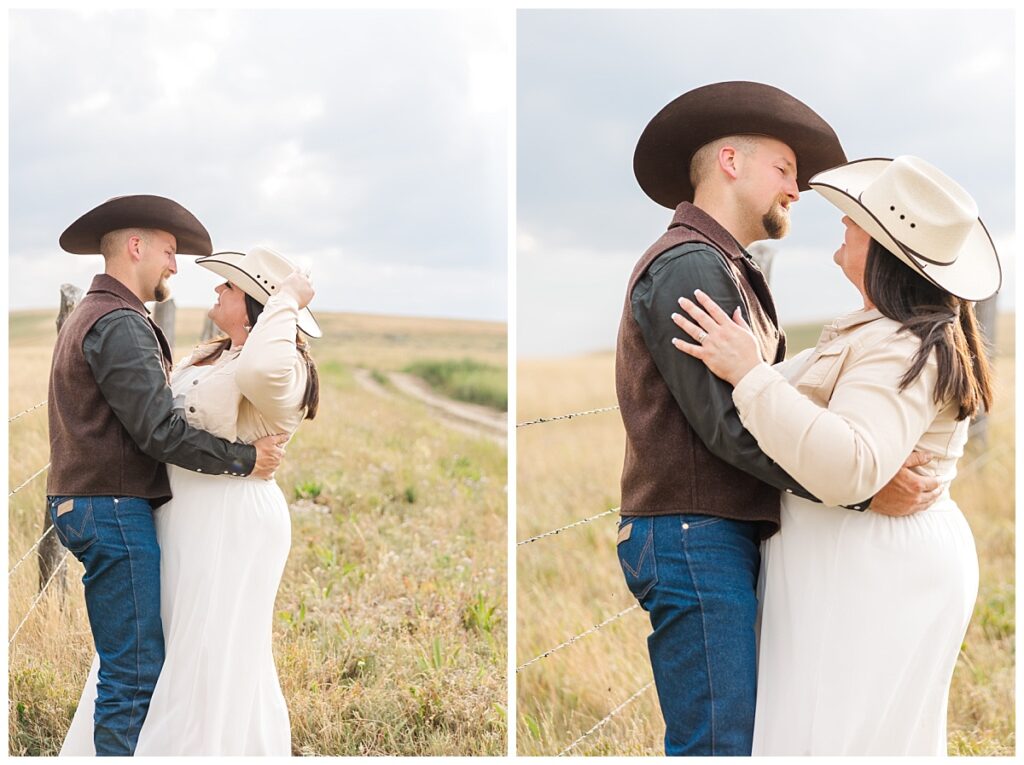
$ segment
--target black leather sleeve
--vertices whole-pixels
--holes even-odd
[[[721,254],[704,244],[690,243],[673,248],[659,257],[637,283],[631,297],[632,312],[658,368],[688,422],[705,445],[715,456],[774,487],[814,501],[819,501],[765,454],[761,450],[753,436],[743,426],[732,400],[732,386],[711,373],[702,362],[677,350],[671,343],[672,338],[682,336],[685,341],[694,342],[671,320],[671,313],[682,313],[678,303],[680,296],[694,300],[694,290],[700,288],[730,315],[739,305],[746,321],[750,320],[743,298]]]
[[[191,426],[173,407],[173,395],[166,379],[157,338],[145,318],[131,310],[119,310],[102,317],[87,334],[83,342],[84,354],[103,395],[119,420],[142,452],[156,460],[199,472],[213,474],[249,475],[255,465],[256,451],[254,446],[225,440]]]

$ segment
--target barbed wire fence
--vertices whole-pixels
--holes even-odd
[[[11,594],[11,579],[27,560],[34,557],[38,564],[38,589],[28,609],[9,639],[9,656],[15,645],[15,640],[32,615],[44,600],[45,596],[55,590],[60,594],[62,608],[67,591],[66,572],[69,552],[63,545],[53,527],[48,508],[44,504],[42,532],[8,572],[8,593]],[[55,324],[58,333],[83,297],[84,291],[70,283],[60,284],[58,309]],[[9,513],[13,505],[12,499],[49,470],[51,463],[47,462],[9,492]],[[20,419],[40,410],[48,404],[48,397],[9,418],[9,426]]]
[[[26,409],[14,416],[8,419],[9,424],[30,413],[44,406],[48,403],[48,400],[44,400],[37,404]]]
[[[614,614],[597,624],[544,651],[516,668],[516,674],[552,655],[573,645],[583,638],[601,630],[640,608],[639,602]],[[605,726],[630,705],[655,685],[652,679],[611,710],[599,721],[559,752],[557,756],[565,756]],[[964,478],[976,472],[994,459],[1010,450],[1013,445],[1011,441],[989,449],[986,440],[982,437],[983,450],[958,469],[957,478]],[[559,535],[566,531],[584,526],[604,517],[618,514],[620,507],[615,507],[554,529],[517,541],[517,548]],[[518,423],[516,429],[542,424],[568,420],[590,415],[618,411],[619,406],[609,406],[550,417],[544,417]],[[985,428],[989,424],[986,416]]]
[[[49,522],[42,533],[28,548],[8,571],[8,590],[10,594],[10,580],[19,568],[35,554],[40,566],[40,586],[29,607],[9,639],[9,651],[13,648],[17,637],[32,615],[42,602],[45,595],[50,592],[59,574],[63,575],[65,565],[69,552],[61,545],[55,534],[51,536],[54,526]],[[48,566],[39,552],[43,544],[49,541],[56,544],[59,550],[63,550],[56,564]],[[8,493],[9,501],[22,491],[50,469],[49,461]],[[23,417],[39,410],[47,404],[49,400],[44,400],[9,418],[9,425]]]
[[[635,603],[587,629],[544,651],[516,668],[516,674],[561,651],[575,645],[583,638],[596,633],[641,608],[639,603]],[[614,707],[601,719],[559,752],[558,757],[567,755],[608,724],[631,704],[641,697],[654,686],[655,681],[651,680]],[[602,518],[618,515],[620,507],[614,507],[575,522],[517,541],[518,548],[560,535],[567,531],[588,525]],[[549,417],[543,417],[516,424],[517,430],[535,425],[568,420],[598,414],[618,411],[619,406],[609,406]]]

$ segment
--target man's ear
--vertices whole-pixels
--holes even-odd
[[[126,245],[132,263],[136,263],[140,261],[142,257],[141,252],[141,247],[142,237],[134,235],[127,238]]]
[[[721,169],[729,178],[735,180],[738,175],[738,155],[739,153],[735,147],[726,144],[719,149],[718,156],[718,162]]]

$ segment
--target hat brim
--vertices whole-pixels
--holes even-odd
[[[251,276],[239,265],[245,256],[243,253],[222,252],[209,256],[201,258],[195,262],[238,286],[244,292],[265,305],[273,293]],[[316,319],[308,308],[299,308],[297,324],[298,329],[310,337],[317,338],[322,337],[322,331]]]
[[[687,92],[666,105],[647,125],[637,142],[633,164],[635,177],[646,194],[658,204],[674,210],[681,202],[693,202],[694,191],[689,174],[691,159],[698,149],[716,139],[731,135],[752,134],[774,138],[788,145],[797,157],[797,184],[801,191],[808,190],[808,180],[819,171],[847,162],[847,158],[836,134],[829,124],[808,106],[780,89],[760,83],[738,81],[712,84]]]
[[[810,180],[810,187],[848,216],[886,249],[926,279],[952,295],[968,301],[982,301],[994,295],[1001,287],[1002,273],[998,254],[987,229],[979,218],[971,230],[953,263],[944,265],[927,261],[898,241],[886,228],[860,201],[860,196],[893,160],[884,158],[871,158],[851,162],[819,173]]]
[[[59,243],[62,249],[73,254],[100,254],[100,242],[103,236],[109,232],[127,228],[158,229],[172,234],[176,240],[176,254],[206,256],[212,254],[212,244],[208,231],[194,215],[179,203],[164,197],[152,195],[131,195],[113,198],[84,214],[71,224],[60,236]]]

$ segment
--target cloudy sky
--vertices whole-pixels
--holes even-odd
[[[62,254],[56,242],[62,230],[81,214],[111,196],[148,192],[170,197],[190,208],[210,230],[215,249],[242,249],[265,242],[312,269],[318,292],[313,309],[504,320],[506,316],[507,190],[506,156],[512,30],[508,13],[401,11],[12,11],[10,17],[10,308],[56,307],[59,283],[69,281],[85,287],[103,259]],[[210,305],[217,277],[185,262],[172,283],[180,305]]]
[[[850,158],[917,154],[941,168],[972,193],[1004,259],[1004,279],[998,310],[1014,310],[1014,20],[1010,11],[828,11],[680,10],[676,11],[519,11],[517,30],[517,317],[519,357],[558,355],[613,348],[627,279],[636,260],[666,228],[672,214],[646,198],[632,176],[632,157],[637,137],[655,112],[681,93],[713,81],[752,80],[777,85],[811,106],[834,126]],[[783,323],[824,320],[859,306],[859,297],[830,259],[842,239],[841,214],[813,192],[805,192],[792,212],[792,234],[771,246],[778,250],[771,281]]]

